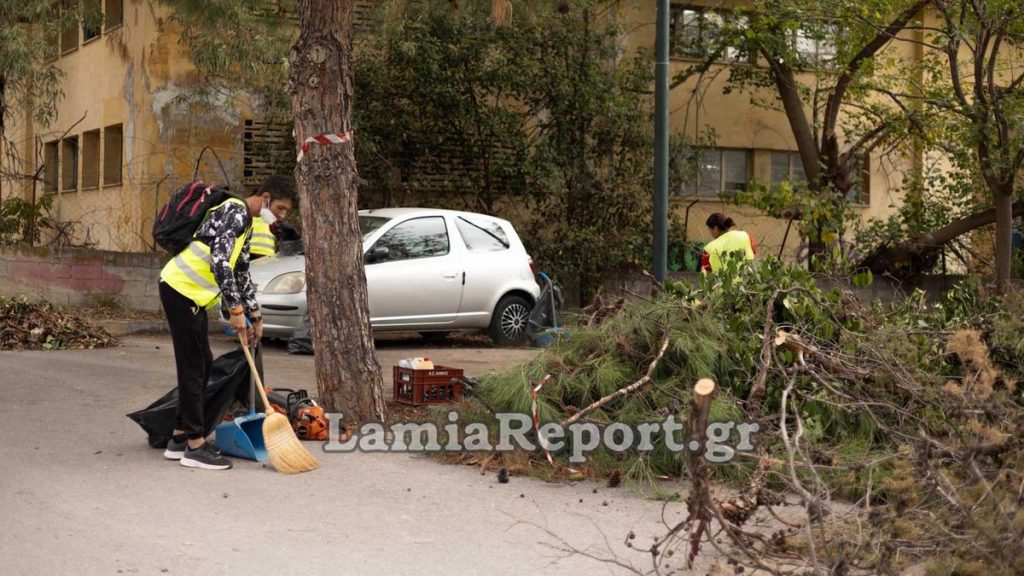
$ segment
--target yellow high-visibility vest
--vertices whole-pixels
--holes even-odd
[[[253,223],[250,250],[252,255],[265,256],[273,256],[276,252],[276,240],[270,229],[270,225],[260,218],[255,218]]]
[[[220,291],[211,268],[211,260],[210,247],[201,241],[193,240],[189,245],[168,262],[161,271],[160,279],[184,296],[194,301],[198,307],[208,309],[213,307],[219,302]],[[230,267],[234,269],[247,239],[252,232],[251,226],[235,240],[229,261]],[[230,202],[245,204],[241,199],[232,198],[209,210],[207,216],[215,210]]]
[[[742,260],[753,260],[755,256],[749,234],[746,232],[738,230],[732,230],[723,233],[717,238],[708,243],[704,248],[709,257],[709,261],[712,271],[716,271],[720,269],[725,258],[734,253],[742,253]]]

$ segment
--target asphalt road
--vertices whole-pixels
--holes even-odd
[[[641,499],[624,488],[610,489],[595,483],[551,484],[521,476],[504,485],[475,467],[448,465],[406,454],[325,454],[311,444],[323,467],[312,473],[286,477],[256,462],[236,460],[234,469],[220,473],[185,469],[146,445],[144,433],[124,415],[149,403],[173,386],[174,368],[169,339],[160,336],[126,338],[118,348],[88,351],[0,352],[0,552],[0,575],[76,574],[278,575],[283,574],[623,574],[628,570],[586,557],[616,555],[642,569],[649,566],[649,558],[622,545],[631,529],[642,544],[661,532],[662,503]],[[422,349],[422,341],[380,343],[381,364],[388,367],[402,357],[429,356],[436,362],[464,367],[468,375],[503,368],[531,357],[535,351],[467,347]],[[315,390],[312,357],[288,356],[282,346],[269,346],[264,361],[268,381]],[[675,503],[667,511],[669,521],[683,516],[684,505]],[[218,336],[214,353],[228,351],[232,341]],[[587,554],[561,552],[566,545]]]

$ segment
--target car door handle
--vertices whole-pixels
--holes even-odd
[[[450,274],[442,274],[442,277],[446,279],[454,279],[459,275],[456,273],[452,273]]]

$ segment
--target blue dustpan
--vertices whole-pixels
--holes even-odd
[[[262,462],[268,460],[262,429],[266,414],[256,413],[250,408],[250,413],[245,416],[237,417],[233,421],[220,424],[215,428],[216,442],[222,453],[232,456]]]
[[[265,418],[265,414],[255,412],[254,401],[254,392],[255,380],[251,375],[250,380],[250,397],[247,415],[234,418],[231,422],[225,422],[217,426],[215,430],[216,442],[222,453],[232,456],[262,462],[267,461],[268,457],[263,435],[263,425]]]

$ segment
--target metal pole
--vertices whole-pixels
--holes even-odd
[[[667,274],[668,185],[668,123],[669,119],[668,104],[669,44],[669,0],[657,0],[655,84],[655,140],[654,163],[653,228],[653,274],[656,280],[663,283]]]

